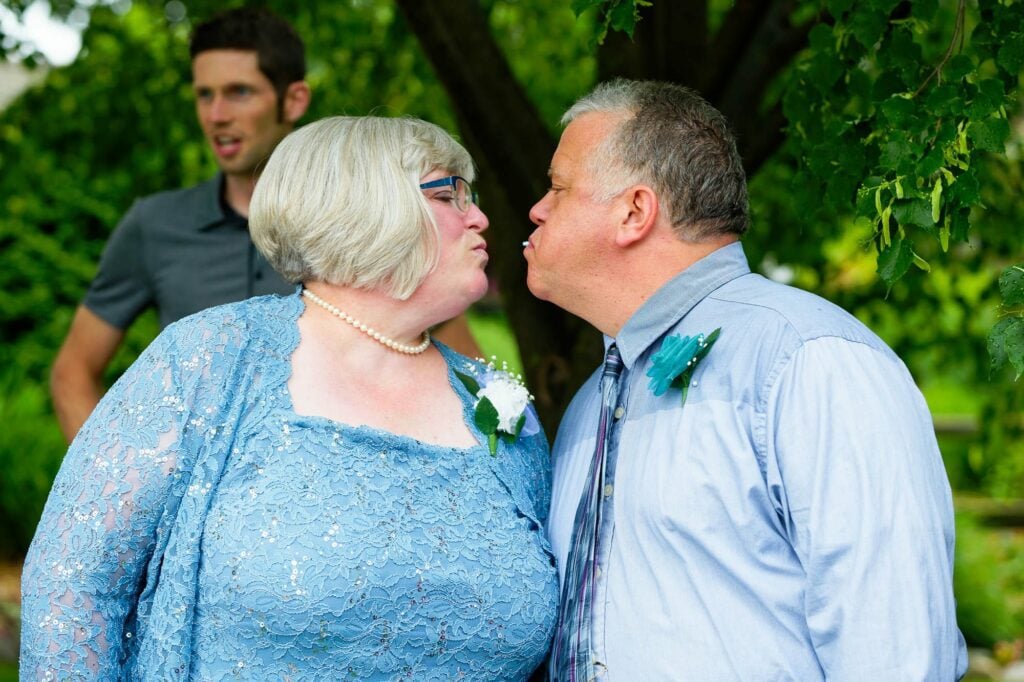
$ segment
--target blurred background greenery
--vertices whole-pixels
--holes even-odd
[[[48,368],[90,279],[107,236],[135,197],[204,180],[215,170],[193,114],[187,46],[193,3],[121,2],[91,5],[79,54],[67,67],[36,69],[34,84],[0,111],[0,472],[0,559],[16,567],[28,544],[65,448],[46,392]],[[989,648],[1024,636],[1024,386],[1007,368],[991,377],[985,339],[1000,313],[997,279],[1004,266],[1022,260],[1024,134],[1019,101],[1015,94],[1011,136],[1004,155],[993,154],[979,171],[982,205],[971,214],[972,225],[984,227],[934,261],[931,273],[913,272],[890,289],[879,281],[869,237],[852,215],[808,213],[806,205],[791,200],[800,183],[798,164],[784,150],[768,159],[750,180],[753,226],[744,243],[753,266],[766,275],[817,292],[851,311],[887,341],[905,361],[924,392],[935,417],[943,456],[958,505],[956,580],[960,625],[971,646]],[[458,130],[448,96],[395,5],[388,0],[350,0],[331,3],[266,2],[291,20],[307,43],[313,106],[307,121],[331,114],[411,114]],[[574,16],[567,3],[532,0],[488,0],[483,3],[493,34],[553,135],[561,112],[596,80],[594,15]],[[518,351],[496,291],[471,314],[471,325],[486,353],[519,364]],[[155,316],[149,314],[134,326],[111,368],[110,379],[121,373],[158,331]],[[0,640],[16,618],[15,598],[0,584]],[[720,15],[732,5],[724,1],[709,3]],[[33,65],[12,51],[6,60]]]

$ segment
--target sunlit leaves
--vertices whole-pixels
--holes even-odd
[[[999,279],[999,288],[1002,299],[1005,316],[995,325],[989,338],[988,348],[991,359],[991,369],[994,374],[1008,364],[1013,368],[1017,380],[1024,372],[1024,263],[1008,267],[1002,273]]]

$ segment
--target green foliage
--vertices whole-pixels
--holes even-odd
[[[594,18],[590,12],[578,19],[563,3],[542,3],[538,0],[495,2],[490,14],[493,35],[506,56],[517,80],[524,85],[537,108],[555,136],[560,129],[558,122],[562,115],[580,94],[592,86],[596,77],[597,67],[595,55],[587,47],[595,34]]]
[[[146,12],[135,11],[122,18],[105,9],[97,9],[86,37],[87,53],[71,67],[51,72],[42,85],[29,92],[2,114],[0,130],[0,268],[0,367],[18,367],[25,377],[41,383],[55,349],[92,274],[105,238],[133,197],[167,187],[166,183],[183,184],[198,180],[208,172],[201,161],[203,150],[183,81],[186,54],[181,37],[174,32],[152,30],[161,24]],[[131,122],[132,137],[124,137],[123,122]],[[139,88],[123,89],[124,78],[139,84]]]
[[[50,411],[44,387],[36,383],[25,382],[16,368],[8,368],[0,377],[0,422],[5,426],[0,431],[0,467],[5,473],[0,479],[0,522],[6,531],[0,535],[0,558],[17,557],[26,548],[35,530],[35,526],[53,478],[60,464],[65,446],[63,438]]]
[[[1024,264],[1009,267],[1001,274],[999,281],[999,285],[1004,304],[1008,306],[1017,306],[1024,305]]]
[[[969,645],[991,647],[999,640],[1011,640],[1021,636],[1024,631],[1024,603],[1010,604],[1006,598],[1007,594],[1024,595],[1024,539],[984,531],[970,516],[958,515],[956,521],[956,550],[954,572],[954,590],[957,596],[957,622]]]
[[[970,463],[981,484],[982,490],[998,498],[1024,499],[1024,410],[1024,381],[1006,385],[1006,390],[993,393],[982,409],[980,420],[982,427],[981,442],[983,446],[975,450]]]
[[[1015,369],[1015,379],[1019,379],[1024,370],[1024,317],[1008,317],[1001,320],[994,326],[989,339],[988,347],[992,362],[993,373],[998,371],[1008,363]]]
[[[796,64],[782,103],[789,122],[789,150],[798,160],[801,169],[796,179],[801,191],[798,201],[811,211],[854,214],[868,219],[870,240],[878,255],[877,275],[890,287],[906,275],[913,264],[930,271],[925,253],[944,259],[952,244],[967,242],[971,236],[971,209],[980,205],[979,169],[991,153],[1003,154],[1010,131],[1007,113],[1011,93],[1018,89],[1024,40],[1024,4],[979,0],[977,14],[968,16],[966,5],[932,2],[899,3],[892,0],[839,0],[825,3],[835,22],[817,24],[809,35],[810,48]],[[1001,333],[1018,335],[1016,344],[1024,344],[1017,326],[1003,325]],[[951,35],[941,35],[940,28],[951,27]],[[968,24],[976,22],[968,40]]]
[[[572,10],[578,16],[596,7],[598,18],[598,30],[594,38],[594,44],[602,44],[609,30],[621,31],[632,37],[637,23],[640,21],[640,8],[653,5],[649,0],[572,0]]]
[[[1015,265],[1005,269],[999,279],[999,287],[1007,316],[1002,319],[994,326],[989,339],[989,353],[992,360],[992,372],[997,373],[1008,364],[1014,368],[1015,379],[1019,379],[1024,370],[1024,265]]]

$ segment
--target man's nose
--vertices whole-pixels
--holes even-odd
[[[545,194],[545,196],[532,207],[529,213],[529,218],[534,224],[539,226],[542,225],[545,220],[548,213],[546,202],[549,194]]]
[[[225,122],[230,120],[232,115],[232,110],[230,105],[223,96],[215,96],[210,104],[209,113],[209,117],[212,122]]]

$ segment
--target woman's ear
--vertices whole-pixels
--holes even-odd
[[[626,190],[621,196],[621,200],[625,202],[623,218],[617,227],[615,241],[617,246],[627,248],[643,240],[650,234],[657,222],[659,211],[659,204],[657,196],[651,188],[644,185],[636,185]]]

